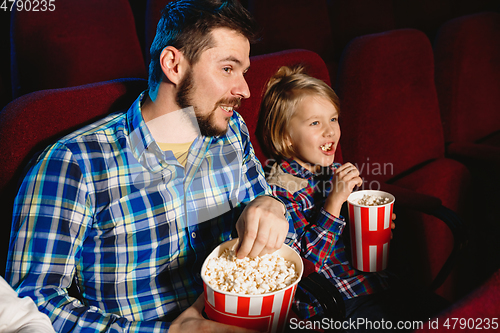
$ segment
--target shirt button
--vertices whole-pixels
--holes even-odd
[[[195,236],[197,236],[195,232],[193,232],[192,231],[191,236],[193,239],[197,237]]]

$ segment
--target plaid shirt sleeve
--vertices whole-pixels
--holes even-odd
[[[72,282],[68,277],[74,270],[86,232],[91,224],[93,213],[86,183],[80,165],[74,160],[72,152],[62,145],[56,145],[45,152],[44,157],[28,172],[17,196],[14,208],[14,223],[8,261],[16,264],[6,264],[13,269],[8,272],[11,283],[14,282],[14,288],[19,289],[33,297],[40,310],[46,314],[64,318],[54,325],[57,331],[64,332],[74,330],[75,326],[97,332],[153,332],[157,329],[169,327],[167,323],[139,321],[132,322],[114,314],[106,313],[96,307],[88,306],[69,296],[67,290]]]
[[[296,198],[286,190],[276,185],[271,185],[272,191],[280,200],[284,202],[293,224],[295,237],[292,247],[301,254],[301,256],[313,262],[317,271],[319,271],[325,261],[329,259],[340,236],[345,226],[345,219],[335,217],[322,208],[319,211],[314,217],[314,221],[308,221],[305,216],[302,208],[305,203],[300,201],[302,195],[298,194]]]

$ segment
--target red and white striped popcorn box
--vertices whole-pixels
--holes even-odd
[[[284,244],[278,252],[282,257],[294,263],[299,278],[286,288],[277,291],[258,295],[246,295],[233,293],[229,292],[219,291],[211,287],[204,278],[204,274],[208,260],[213,257],[218,257],[228,248],[233,248],[238,239],[233,239],[218,246],[207,258],[202,267],[201,274],[204,284],[205,312],[209,318],[215,321],[231,325],[253,329],[261,332],[278,333],[283,332],[286,326],[289,313],[295,293],[303,271],[303,265],[302,260],[298,254],[290,247]]]
[[[395,198],[392,194],[386,192],[373,190],[363,190],[354,192],[348,197],[348,209],[351,245],[352,261],[353,267],[361,271],[372,272],[384,270],[387,267],[391,234],[391,227],[390,229]],[[389,199],[388,203],[382,205],[372,206],[362,205],[357,202],[365,195],[380,197]]]

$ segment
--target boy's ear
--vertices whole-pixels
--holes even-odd
[[[181,51],[176,48],[172,46],[166,46],[162,51],[160,55],[160,65],[164,74],[169,81],[175,85],[180,83],[186,69],[186,60],[183,55]]]
[[[292,142],[291,138],[289,134],[285,134],[284,137],[284,141],[287,147],[288,146],[292,146]]]

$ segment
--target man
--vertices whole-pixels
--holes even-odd
[[[182,0],[168,4],[164,10],[151,51],[149,90],[141,95],[128,111],[112,115],[67,136],[45,150],[25,177],[15,203],[12,235],[7,266],[7,278],[22,296],[31,296],[42,311],[49,315],[57,332],[157,332],[162,331],[245,332],[249,331],[203,319],[202,283],[199,272],[204,259],[215,246],[237,234],[239,241],[238,257],[255,256],[276,250],[284,243],[289,228],[283,204],[271,195],[260,165],[254,154],[244,122],[235,111],[241,100],[250,96],[244,76],[249,67],[249,41],[253,39],[254,24],[247,11],[236,1],[208,0]],[[67,291],[73,281],[82,295],[81,302],[69,296]]]

